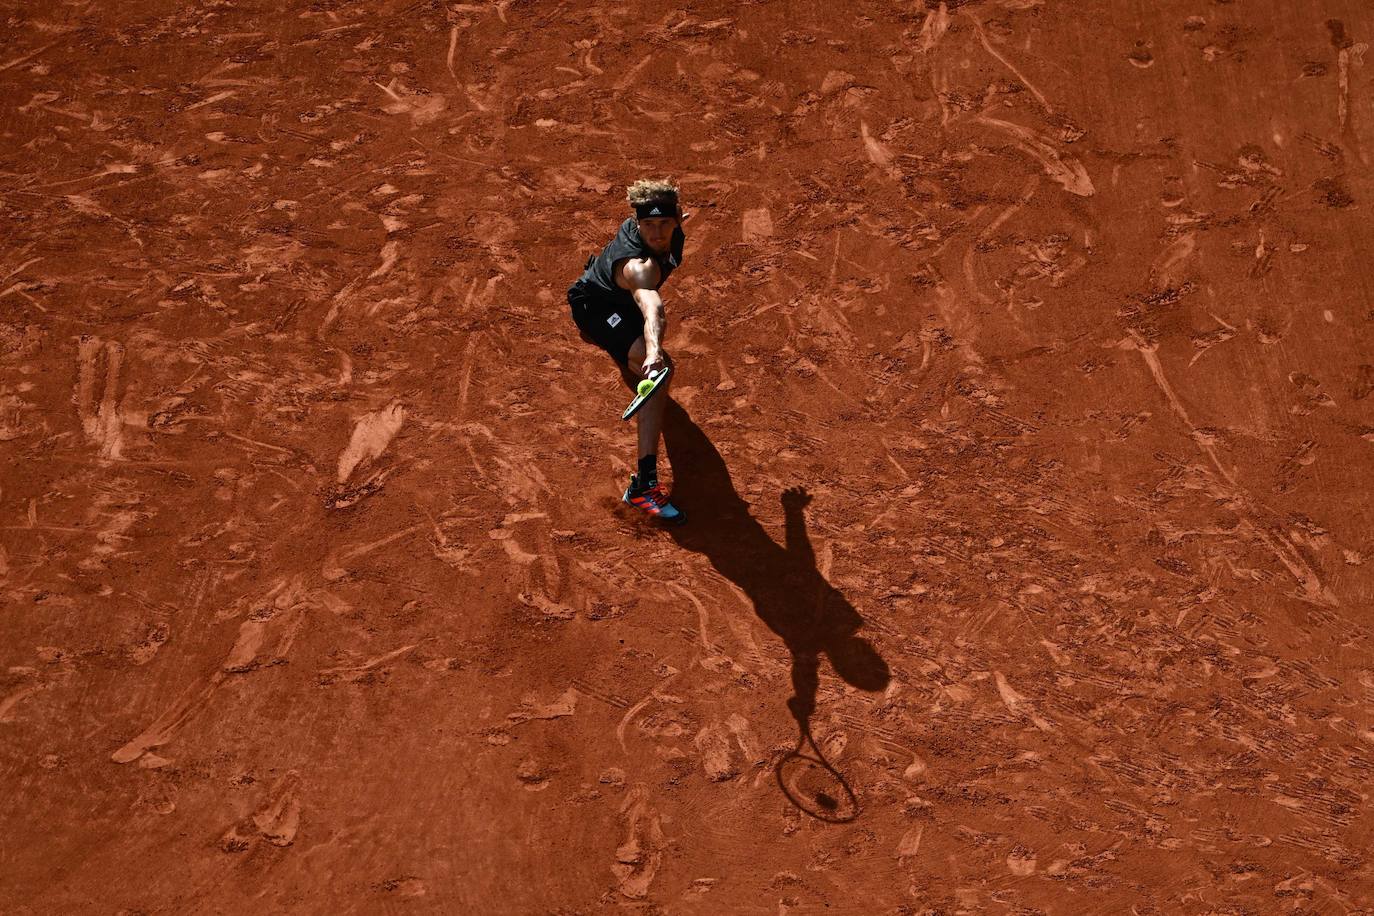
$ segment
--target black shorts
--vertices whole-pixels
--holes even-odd
[[[579,281],[568,290],[567,296],[573,320],[582,332],[605,351],[621,366],[627,366],[631,346],[644,334],[643,315],[634,303],[627,306],[599,296]]]

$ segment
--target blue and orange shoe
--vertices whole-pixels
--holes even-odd
[[[640,487],[637,475],[632,474],[629,485],[623,495],[623,502],[644,512],[650,516],[671,524],[683,524],[686,520],[686,514],[673,505],[656,481],[646,487]]]

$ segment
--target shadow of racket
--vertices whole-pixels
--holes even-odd
[[[844,778],[827,760],[815,743],[807,726],[802,724],[797,747],[781,759],[775,767],[775,774],[780,790],[799,810],[819,820],[831,823],[846,823],[854,820],[860,814],[860,807],[853,791]],[[808,754],[803,751],[809,745],[812,753]]]

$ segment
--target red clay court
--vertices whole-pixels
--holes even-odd
[[[629,3],[6,3],[0,40],[0,910],[7,914],[422,913],[505,914],[1374,913],[1374,649],[1371,645],[1374,311],[1371,299],[1374,9],[1354,0]],[[685,263],[664,289],[676,375],[661,464],[689,525],[656,528],[619,503],[635,454],[626,393],[609,360],[577,337],[563,294],[626,214],[625,185],[667,175],[679,179],[689,221]]]

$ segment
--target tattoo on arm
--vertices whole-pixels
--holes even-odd
[[[644,335],[646,346],[650,351],[657,351],[661,349],[662,337],[666,324],[661,296],[653,289],[639,289],[633,293],[636,302],[644,315]]]

